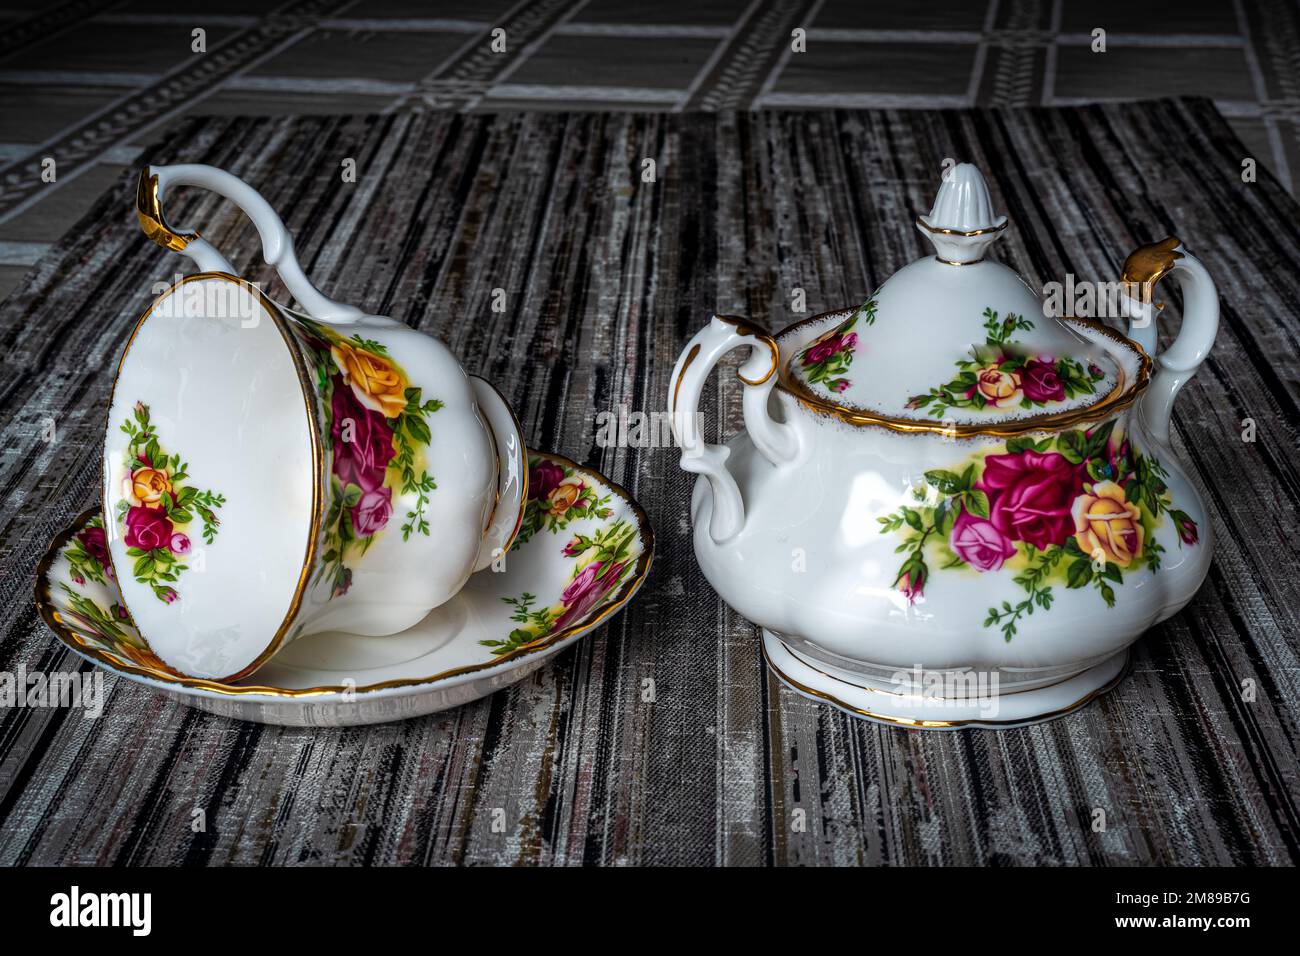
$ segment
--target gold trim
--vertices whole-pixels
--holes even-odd
[[[842,677],[829,673],[814,663],[815,659],[810,660],[806,651],[802,655],[782,639],[781,643],[791,655],[802,664],[828,680],[856,689],[864,689]],[[998,696],[1004,699],[1011,698],[1018,694],[1025,694],[1058,686],[1079,676],[1095,666],[1100,665],[1104,660],[1094,665],[1088,665],[1046,684],[1006,691]],[[887,691],[881,688],[872,687],[871,692],[897,697],[910,696],[901,691]],[[955,699],[938,695],[928,695],[932,700],[948,700]],[[830,666],[824,662],[818,661],[823,666]]]
[[[789,676],[774,663],[763,640],[762,651],[766,664],[777,678],[793,689],[808,696],[820,699],[849,712],[880,722],[913,729],[946,729],[1023,726],[1053,719],[1073,712],[1113,689],[1126,677],[1131,667],[1132,653],[1126,650],[1126,659],[1119,672],[1103,685],[1090,691],[1078,700],[1061,708],[1019,720],[969,719],[946,721],[905,718],[869,711],[844,702],[832,695],[807,686]]]
[[[147,237],[164,248],[174,251],[181,252],[192,242],[200,237],[197,232],[182,234],[175,232],[165,221],[158,192],[158,177],[149,166],[145,166],[141,171],[137,186],[136,213],[140,227]]]
[[[683,362],[683,365],[674,385],[672,403],[672,410],[675,414],[677,407],[679,394],[682,383],[687,371],[698,356],[701,348],[698,343],[692,346]]]
[[[234,681],[256,670],[281,648],[285,637],[298,614],[319,549],[319,539],[324,516],[322,425],[315,386],[297,345],[296,338],[280,308],[254,285],[239,277],[219,272],[204,272],[184,277],[159,295],[137,321],[129,335],[114,374],[105,419],[105,436],[111,435],[111,414],[121,372],[136,336],[160,303],[186,283],[212,279],[227,281],[243,286],[255,293],[283,338],[296,370],[309,423],[312,464],[312,517],[303,567],[287,612],[270,645],[247,667],[222,681]],[[107,443],[101,462],[101,508],[106,523],[113,520],[108,498]],[[130,613],[129,603],[123,590],[122,601]],[[148,638],[141,631],[141,637],[148,646]]]
[[[1143,303],[1150,303],[1153,298],[1154,286],[1174,268],[1177,260],[1183,258],[1183,253],[1176,251],[1181,242],[1176,236],[1170,236],[1160,241],[1138,247],[1126,258],[1121,275],[1121,282],[1131,290],[1129,294]]]
[[[529,452],[561,463],[602,484],[627,504],[637,522],[643,549],[633,574],[623,585],[614,601],[592,620],[549,635],[485,663],[452,669],[426,677],[396,679],[365,686],[323,685],[309,688],[289,689],[258,685],[234,686],[225,682],[183,677],[146,668],[90,645],[65,623],[53,602],[48,585],[50,568],[70,539],[98,509],[91,508],[82,513],[71,526],[58,533],[37,565],[34,592],[36,606],[46,623],[65,646],[119,673],[126,673],[174,686],[202,690],[229,696],[261,695],[288,698],[298,698],[350,692],[358,694],[392,688],[436,683],[459,675],[486,670],[503,663],[540,652],[560,642],[593,630],[629,601],[642,584],[651,567],[655,544],[653,528],[645,511],[623,487],[591,469],[586,468],[561,455],[542,452]]]
[[[744,319],[738,317],[726,315],[714,315],[717,319],[734,326],[738,335],[759,339],[771,351],[772,363],[768,371],[762,378],[755,380],[748,379],[737,370],[737,377],[746,385],[757,386],[766,383],[780,369],[780,349],[775,337]]]
[[[834,416],[851,425],[881,427],[900,433],[933,433],[951,437],[989,436],[1010,437],[1034,432],[1053,431],[1102,420],[1132,405],[1150,383],[1152,361],[1140,344],[1096,320],[1062,316],[1061,321],[1079,324],[1134,352],[1140,361],[1133,384],[1125,383],[1122,368],[1119,381],[1107,396],[1093,405],[1050,414],[986,424],[972,423],[943,423],[881,415],[836,404],[813,394],[783,368],[775,387],[811,411]],[[775,335],[778,341],[808,325],[850,314],[856,309],[841,309],[825,312],[793,324]]]
[[[1009,221],[1004,221],[1001,225],[974,230],[966,231],[931,226],[923,221],[922,217],[918,216],[915,221],[918,227],[930,233],[956,237],[975,237],[999,233],[1005,230],[1009,226]]]

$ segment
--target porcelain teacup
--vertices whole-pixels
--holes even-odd
[[[444,344],[397,321],[332,301],[311,286],[295,258],[291,236],[263,198],[236,177],[210,166],[145,167],[140,180],[137,211],[144,231],[159,244],[192,257],[202,271],[168,288],[137,321],[119,362],[108,416],[103,463],[105,541],[129,612],[156,655],[181,675],[231,681],[251,673],[291,640],[324,630],[388,636],[409,627],[458,592],[472,573],[506,552],[519,525],[527,478],[520,427],[502,397],[485,381],[469,377]],[[243,278],[204,238],[169,227],[160,206],[168,188],[185,184],[205,186],[237,203],[258,228],[266,261],[276,269],[304,311],[284,309]]]

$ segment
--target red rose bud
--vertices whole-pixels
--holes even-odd
[[[1177,510],[1171,512],[1181,541],[1186,545],[1193,546],[1199,544],[1199,535],[1197,523],[1184,512]]]
[[[350,588],[352,581],[352,568],[344,568],[340,579],[336,585],[334,592],[334,596],[341,596],[347,594]]]
[[[897,584],[899,590],[907,599],[909,603],[915,603],[916,599],[923,595],[923,588],[927,577],[927,573],[924,565],[917,565],[902,574]]]

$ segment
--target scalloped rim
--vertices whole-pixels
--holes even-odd
[[[87,643],[63,618],[50,593],[49,573],[53,563],[70,540],[100,509],[92,508],[81,513],[70,526],[55,535],[36,567],[34,594],[37,610],[60,642],[81,656],[113,672],[138,682],[174,689],[205,691],[225,696],[289,698],[320,697],[346,693],[353,699],[358,695],[402,688],[406,689],[450,682],[461,683],[453,679],[510,665],[591,631],[629,602],[646,578],[652,563],[655,545],[654,532],[646,512],[627,490],[598,472],[580,465],[562,455],[529,449],[528,454],[552,459],[598,482],[626,503],[636,520],[643,548],[633,575],[624,583],[615,599],[581,622],[489,661],[417,678],[401,678],[364,686],[324,685],[307,688],[282,688],[264,685],[244,685],[187,677],[139,665]]]
[[[1120,381],[1108,395],[1091,405],[1050,414],[1003,420],[986,424],[943,422],[890,416],[839,405],[818,396],[806,388],[788,370],[795,353],[779,363],[780,373],[775,384],[776,389],[812,411],[835,417],[850,425],[880,427],[903,433],[934,433],[949,437],[987,436],[1004,437],[1036,432],[1052,432],[1101,421],[1131,406],[1150,384],[1152,360],[1141,345],[1114,329],[1094,319],[1069,316],[1060,318],[1062,322],[1077,324],[1132,352],[1137,360],[1137,371],[1132,382]],[[820,322],[846,317],[855,311],[856,306],[822,313],[792,324],[772,336],[778,347],[803,328]]]

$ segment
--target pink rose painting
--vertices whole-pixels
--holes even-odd
[[[971,347],[970,358],[957,360],[957,375],[946,383],[908,398],[904,406],[910,410],[925,410],[934,418],[942,418],[947,410],[955,408],[979,411],[1044,407],[1079,396],[1096,394],[1096,381],[1105,375],[1094,363],[1086,367],[1071,358],[1054,359],[1048,356],[1034,355],[1012,336],[1017,332],[1033,331],[1035,323],[1019,315],[1009,313],[1003,317],[991,309],[984,309],[985,342]]]
[[[824,363],[840,349],[840,341],[838,337],[833,337],[807,348],[801,357],[802,364],[806,367],[816,366]]]
[[[351,521],[358,536],[364,538],[375,534],[386,527],[392,513],[392,489],[383,486],[364,491],[351,512]]]
[[[605,566],[601,561],[595,561],[585,567],[566,588],[561,596],[561,601],[565,606],[565,610],[555,619],[555,627],[563,629],[575,620],[587,614],[619,580],[625,563],[616,563]]]
[[[1015,454],[991,455],[985,458],[983,476],[976,487],[988,494],[990,512],[989,519],[994,528],[1009,540],[1027,542],[1042,551],[1053,544],[1063,544],[1072,532],[1071,505],[1082,491],[1084,470],[1078,465],[1072,465],[1060,454],[1023,451]]]
[[[1021,387],[1025,397],[1035,402],[1045,403],[1064,400],[1066,396],[1064,384],[1058,372],[1056,363],[1039,357],[1027,360],[1020,372]]]
[[[352,389],[345,386],[341,375],[335,375],[331,399],[331,443],[334,454],[333,472],[344,485],[353,484],[365,491],[377,488],[384,483],[388,466],[396,454],[392,431],[387,421],[381,413],[368,408],[357,399]]]
[[[1025,598],[988,608],[983,626],[998,628],[1009,641],[1027,616],[1051,611],[1057,591],[1093,588],[1107,607],[1113,607],[1126,574],[1159,572],[1165,547],[1195,547],[1199,542],[1197,521],[1175,506],[1160,462],[1134,446],[1113,421],[1086,429],[1069,430],[1037,438],[1013,438],[990,452],[976,452],[952,470],[938,469],[925,472],[925,485],[912,494],[913,501],[878,519],[881,533],[903,538],[895,550],[903,556],[893,584],[912,603],[928,588],[935,586],[929,561],[939,560],[940,580],[961,569],[980,574],[1007,574]],[[1156,537],[1162,524],[1167,530],[1164,545]],[[1051,384],[1045,369],[1039,383]]]
[[[440,400],[424,400],[421,388],[413,386],[405,370],[389,356],[384,343],[357,335],[346,337],[312,320],[297,316],[293,327],[313,363],[329,437],[332,481],[324,531],[324,547],[312,583],[326,582],[333,597],[348,593],[353,579],[352,561],[360,560],[379,534],[387,529],[400,503],[405,509],[405,521],[401,524],[402,540],[432,533],[427,511],[437,483],[426,467],[425,452],[433,438],[427,418],[444,406]]]
[[[876,304],[873,297],[832,331],[803,350],[799,355],[799,364],[804,380],[810,385],[820,385],[834,395],[842,394],[852,386],[847,373],[858,351],[858,333],[852,330],[860,323],[871,325],[875,322]]]
[[[214,544],[220,524],[217,512],[227,502],[222,494],[188,485],[187,465],[178,454],[170,454],[161,447],[149,407],[138,401],[120,428],[128,437],[114,511],[130,563],[132,578],[151,589],[156,598],[170,605],[180,598],[174,585],[189,567],[182,560],[192,552],[191,536],[186,530],[198,522],[205,544]],[[92,557],[104,552],[101,561],[106,573],[111,576],[103,529],[92,527],[83,532],[83,547]]]
[[[1008,558],[1016,553],[1015,544],[1001,532],[988,520],[976,517],[964,510],[955,521],[950,538],[950,545],[955,553],[967,564],[982,572],[998,570]]]

